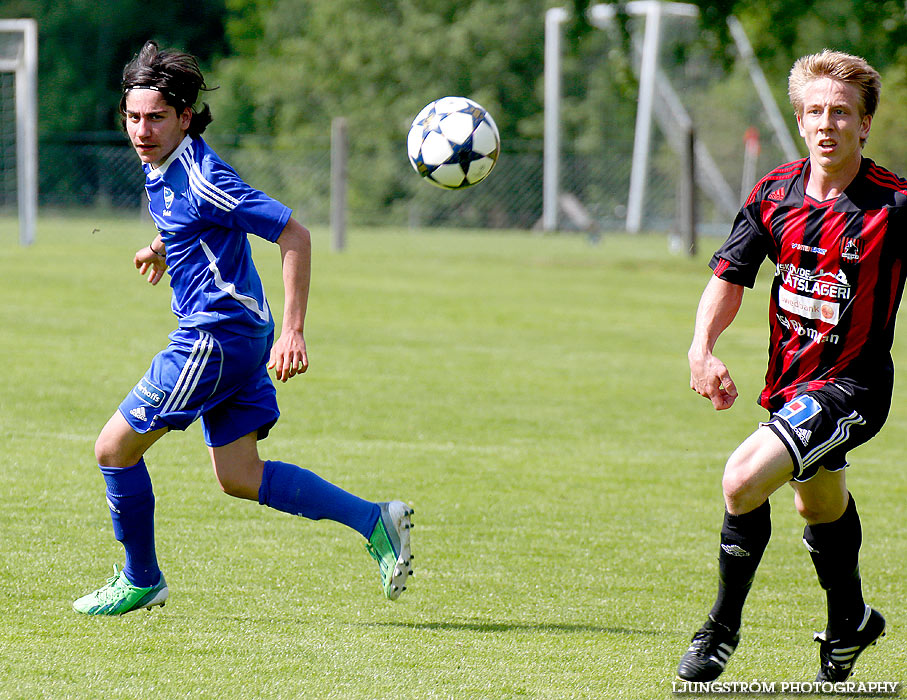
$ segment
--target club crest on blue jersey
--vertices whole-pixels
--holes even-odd
[[[166,397],[166,393],[152,384],[146,377],[143,377],[138,384],[134,387],[133,392],[136,396],[152,407],[159,408]]]
[[[784,419],[790,426],[795,428],[820,413],[822,409],[820,404],[812,396],[804,395],[789,402],[778,411],[777,416]]]
[[[168,187],[164,185],[163,191],[165,208],[170,209],[174,199],[174,192]]]

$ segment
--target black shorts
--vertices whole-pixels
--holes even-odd
[[[856,407],[856,402],[841,389],[828,383],[820,389],[803,393],[787,403],[766,422],[761,424],[770,428],[785,444],[793,460],[793,479],[801,483],[815,476],[820,466],[829,471],[837,471],[848,466],[846,459],[847,452],[870,439],[881,429],[887,415],[887,403],[883,410],[876,411],[869,407]]]

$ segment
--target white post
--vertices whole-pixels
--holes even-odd
[[[561,60],[561,27],[567,16],[565,9],[555,7],[546,11],[545,21],[544,72],[544,142],[543,165],[543,204],[542,227],[544,231],[552,231],[558,228],[559,173],[560,157],[560,102]]]
[[[346,243],[346,190],[347,168],[347,137],[346,120],[342,117],[337,117],[332,120],[331,156],[331,213],[332,249],[336,252],[344,251]]]
[[[17,72],[17,120],[22,130],[17,132],[21,137],[20,145],[17,150],[17,164],[20,193],[19,207],[20,229],[20,244],[29,245],[34,242],[38,207],[37,162],[38,157],[37,144],[37,22],[33,20],[25,20],[23,26],[24,32],[23,55],[24,59],[22,69]],[[21,100],[22,108],[19,107],[19,84],[22,83]]]
[[[639,99],[636,122],[630,186],[628,197],[626,228],[629,233],[638,233],[641,227],[651,136],[652,116],[654,103],[656,74],[658,62],[658,51],[660,43],[661,3],[653,0],[647,7],[640,73]]]
[[[19,228],[19,240],[22,245],[29,245],[34,242],[38,207],[37,184],[37,22],[32,19],[0,20],[0,31],[21,33],[22,39],[16,58],[9,67],[15,70],[17,189]]]

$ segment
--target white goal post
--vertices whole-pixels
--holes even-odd
[[[0,19],[0,72],[14,72],[15,87],[17,202],[19,225],[19,240],[22,245],[28,245],[34,242],[38,203],[37,181],[37,23],[34,19]]]
[[[656,0],[632,0],[621,7],[628,16],[642,17],[645,21],[639,59],[639,91],[625,229],[632,233],[640,231],[648,168],[653,118],[670,139],[674,135],[671,124],[693,124],[690,116],[658,64],[662,16],[697,18],[700,10],[693,4]],[[560,170],[561,33],[568,16],[566,8],[555,7],[547,10],[545,18],[544,89],[544,153],[542,229],[549,231],[557,229],[561,203]],[[800,157],[739,21],[731,15],[728,20],[729,29],[780,147],[789,161]],[[724,179],[703,141],[696,139],[694,145],[697,179],[708,183],[708,189],[718,209],[733,218],[740,204],[735,193]],[[614,21],[617,12],[613,5],[597,4],[589,8],[587,16],[592,25],[604,29]],[[661,109],[653,109],[656,102]]]

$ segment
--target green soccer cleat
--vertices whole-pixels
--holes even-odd
[[[90,615],[121,615],[140,608],[150,609],[154,606],[163,606],[169,595],[169,591],[163,573],[157,585],[149,587],[137,587],[132,585],[123,573],[114,565],[114,573],[103,587],[77,600],[73,604],[74,610],[80,613]]]
[[[380,504],[380,515],[366,546],[367,551],[378,562],[384,593],[389,600],[396,600],[406,588],[406,581],[413,572],[411,567],[410,530],[412,526],[410,516],[415,512],[402,501],[392,501]]]

